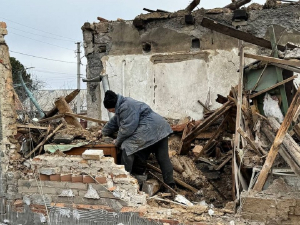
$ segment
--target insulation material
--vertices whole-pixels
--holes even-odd
[[[272,96],[267,93],[266,94],[264,98],[264,104],[263,108],[265,115],[265,116],[269,117],[273,117],[277,119],[280,122],[278,123],[282,123],[283,119],[284,118],[278,103],[279,102],[277,97],[276,96]]]

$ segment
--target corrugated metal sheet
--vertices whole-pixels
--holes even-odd
[[[45,218],[42,214],[34,213],[30,210],[29,206],[25,205],[24,212],[20,213],[12,211],[11,207],[7,205],[6,208],[6,213],[0,215],[0,222],[9,224],[36,225],[48,224],[51,225],[65,225],[69,224],[80,225],[141,225],[162,225],[163,223],[139,217],[138,213],[129,212],[123,213],[110,212],[103,210],[80,210],[69,208],[48,207],[50,222],[45,222]]]

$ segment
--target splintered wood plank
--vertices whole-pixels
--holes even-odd
[[[20,128],[35,129],[42,130],[46,130],[49,128],[47,127],[37,126],[30,124],[24,125],[26,124],[17,124],[17,127]]]
[[[257,37],[249,33],[238,30],[232,27],[227,26],[217,22],[211,19],[205,18],[204,17],[200,25],[207,28],[218,32],[244,41],[250,43],[260,46],[265,48],[272,49],[271,43],[267,40],[262,38]],[[278,45],[277,44],[277,48],[282,51],[284,51],[286,46]]]
[[[58,109],[60,114],[71,113],[72,113],[72,111],[69,105],[63,97],[59,97],[55,102],[55,104],[57,108]],[[65,118],[66,122],[71,125],[73,125],[78,128],[82,129],[82,127],[78,120],[75,117],[71,116],[67,116],[66,114]]]
[[[203,120],[201,124],[200,124],[195,128],[188,134],[186,136],[183,140],[185,142],[191,141],[196,138],[198,134],[206,129],[219,118],[227,112],[232,106],[232,102],[231,101],[227,101],[223,106],[218,109],[212,114],[204,120]]]
[[[77,89],[73,91],[65,97],[66,102],[69,103],[79,94],[80,91],[81,90]],[[58,113],[58,110],[56,106],[55,106],[50,110],[49,109],[48,113],[46,113],[45,117],[47,118],[53,116],[57,113]]]
[[[291,66],[300,67],[300,60],[289,60],[279,59],[277,58],[264,56],[251,54],[247,53],[245,53],[245,57],[254,59],[266,62],[275,63],[284,64],[282,65],[287,65]]]
[[[237,129],[237,130],[241,135],[248,143],[254,151],[260,155],[262,155],[262,154],[259,150],[259,149],[254,142],[255,141],[252,141],[248,135],[240,128]]]
[[[86,120],[95,122],[100,123],[107,123],[107,121],[100,120],[92,118],[85,116],[72,113],[70,113],[66,112],[65,115],[70,116],[76,117],[79,118]]]
[[[56,127],[56,129],[50,134],[41,142],[29,153],[24,157],[26,158],[30,157],[33,153],[43,145],[47,142],[46,141],[50,139],[58,130],[64,126],[64,124],[60,124],[60,125]]]
[[[250,99],[258,96],[277,87],[282,85],[288,82],[293,80],[294,79],[298,77],[299,76],[295,75],[282,81],[270,87],[256,93],[249,96]]]
[[[288,110],[287,113],[278,131],[274,141],[269,152],[258,178],[253,189],[257,191],[261,191],[263,187],[268,176],[268,174],[271,168],[278,153],[279,149],[279,147],[283,141],[284,138],[293,119],[294,115],[296,112],[300,104],[300,89],[299,87]]]

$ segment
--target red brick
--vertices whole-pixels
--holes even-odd
[[[72,175],[72,177],[71,178],[73,183],[82,183],[83,181],[83,176],[81,175]]]
[[[83,183],[95,183],[95,181],[91,176],[87,175],[83,175]]]
[[[50,175],[39,174],[39,179],[42,181],[50,181]]]
[[[61,177],[60,174],[56,174],[54,175],[50,175],[50,181],[61,181]]]
[[[61,181],[64,182],[62,181],[67,182],[72,182],[72,175],[70,174],[66,175],[60,175],[61,177]]]
[[[97,183],[103,184],[107,183],[107,181],[106,177],[95,177],[95,180],[99,182]]]

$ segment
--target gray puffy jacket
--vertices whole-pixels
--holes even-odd
[[[116,146],[121,147],[121,149],[125,150],[127,155],[130,155],[155,143],[168,136],[172,131],[170,126],[165,119],[153,111],[146,103],[140,102],[128,97],[123,97],[122,95],[118,95],[118,99],[115,108],[115,114],[104,127],[102,130],[102,134],[105,136],[109,136],[118,130],[118,135],[116,141]]]

